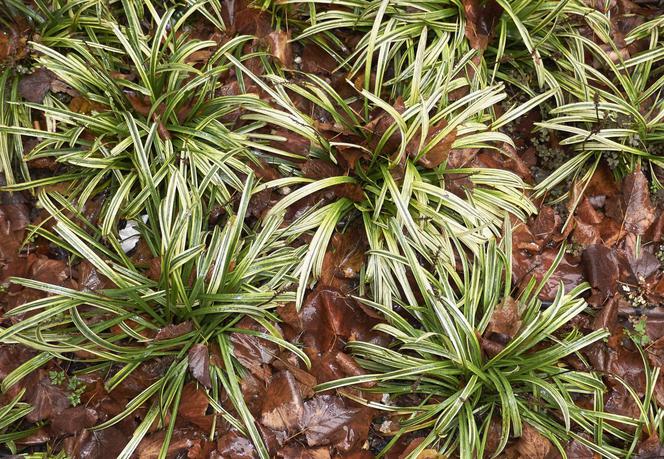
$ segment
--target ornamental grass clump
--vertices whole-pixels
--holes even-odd
[[[468,257],[456,244],[456,263],[462,267],[458,273],[451,266],[447,255],[431,263],[422,256],[428,251],[393,222],[392,229],[399,244],[399,252],[380,255],[395,271],[409,274],[400,284],[404,296],[397,302],[402,313],[370,300],[360,300],[385,316],[386,322],[375,327],[393,339],[388,347],[357,341],[349,342],[348,347],[368,374],[322,384],[318,390],[339,389],[360,384],[364,393],[386,394],[380,401],[348,391],[347,396],[385,412],[390,419],[399,421],[395,438],[408,432],[428,432],[425,439],[407,457],[414,458],[430,447],[446,455],[458,455],[462,458],[493,457],[502,452],[510,440],[535,430],[563,453],[566,442],[573,439],[605,457],[625,457],[620,449],[610,446],[606,438],[621,435],[619,430],[604,421],[608,414],[587,407],[602,400],[606,388],[599,374],[574,367],[568,359],[579,357],[578,351],[607,337],[609,332],[600,329],[586,335],[569,322],[588,307],[581,295],[589,287],[583,284],[567,293],[560,287],[554,301],[544,306],[537,296],[555,268],[557,261],[539,283],[534,280],[513,298],[510,284],[511,272],[509,227],[501,245],[492,240],[477,254]],[[634,425],[634,418],[611,415],[612,420]]]
[[[303,248],[293,247],[290,227],[281,225],[282,218],[268,218],[260,229],[248,226],[245,218],[251,195],[255,188],[252,174],[245,181],[244,192],[234,207],[223,202],[221,194],[209,189],[216,171],[211,171],[199,184],[194,177],[189,182],[184,178],[195,172],[184,167],[172,170],[166,194],[158,207],[157,219],[138,224],[138,246],[127,255],[119,242],[103,243],[102,233],[93,224],[77,225],[84,217],[59,194],[40,192],[39,201],[55,221],[52,230],[35,226],[32,231],[72,253],[72,263],[87,262],[88,277],[100,281],[78,289],[29,279],[13,278],[13,284],[48,293],[46,297],[26,303],[5,313],[6,318],[23,318],[0,330],[0,340],[4,343],[28,344],[39,353],[4,378],[2,389],[6,391],[49,360],[58,357],[84,364],[83,374],[106,372],[105,389],[110,393],[141,367],[158,361],[165,367],[164,374],[127,403],[119,414],[95,426],[96,430],[111,427],[145,406],[148,410],[132,437],[118,457],[129,459],[154,422],[167,430],[161,451],[167,451],[175,420],[180,410],[180,398],[188,373],[204,388],[216,412],[226,421],[253,440],[261,457],[268,457],[260,435],[240,391],[239,376],[243,370],[232,355],[229,337],[232,333],[242,333],[260,337],[292,352],[308,365],[308,357],[296,346],[284,340],[274,323],[278,320],[270,310],[296,297],[289,289],[296,279],[291,275],[303,256]],[[259,326],[254,328],[237,327],[242,317],[251,317]],[[219,221],[211,221],[212,207],[224,205]],[[232,414],[222,407],[222,395],[230,400],[234,410]],[[202,204],[202,197],[209,194],[214,198],[207,204]]]
[[[300,132],[293,132],[289,124],[283,124],[282,131],[301,138],[307,145],[308,157],[305,162],[279,161],[279,166],[286,176],[260,185],[260,190],[279,189],[286,195],[267,211],[267,215],[277,215],[283,212],[300,213],[314,209],[303,221],[318,225],[301,269],[297,304],[301,303],[310,280],[320,278],[323,257],[334,229],[361,222],[372,253],[393,250],[396,242],[388,221],[397,217],[431,253],[448,250],[452,236],[475,252],[488,239],[499,234],[500,221],[509,213],[522,221],[537,210],[526,196],[529,187],[516,173],[495,168],[474,166],[473,157],[482,149],[489,158],[510,158],[510,148],[515,148],[512,139],[498,129],[551,96],[550,92],[513,107],[498,118],[492,118],[491,108],[507,96],[500,85],[468,93],[457,100],[450,100],[447,86],[442,87],[429,97],[411,105],[400,98],[392,104],[367,91],[349,87],[343,96],[320,77],[310,76],[302,82],[293,83],[277,75],[268,75],[261,79],[253,77],[278,103],[277,108],[249,109],[244,118],[280,125],[285,113],[299,113]],[[387,279],[371,256],[365,275],[360,284],[371,284],[372,295],[389,305],[397,284]],[[315,119],[306,113],[316,113]]]

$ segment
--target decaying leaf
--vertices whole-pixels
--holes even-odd
[[[495,0],[490,0],[486,1],[480,0],[464,0],[463,3],[466,19],[465,35],[473,48],[480,50],[486,49],[489,43],[499,19],[502,13],[502,9]]]
[[[26,385],[25,401],[32,405],[34,409],[25,417],[28,421],[33,422],[50,419],[60,415],[66,409],[70,406],[67,392],[62,388],[53,384],[45,370],[39,370],[31,376],[30,383]]]
[[[277,58],[283,66],[291,67],[293,63],[292,46],[290,42],[290,32],[280,31],[272,31],[267,35],[266,39],[269,45],[270,50],[276,59]]]
[[[270,380],[266,395],[263,402],[261,420],[263,425],[272,429],[293,432],[297,429],[304,411],[304,407],[298,384],[290,371],[282,371],[273,375]]]
[[[424,155],[420,154],[420,139],[417,135],[408,143],[407,151],[411,157],[418,157],[421,165],[427,168],[432,169],[438,166],[447,160],[448,156],[457,137],[457,128],[454,129],[439,141],[432,145],[429,145],[434,139],[447,125],[446,120],[442,120],[434,126],[430,128],[421,146],[428,149]]]
[[[641,235],[645,234],[649,227],[655,220],[654,208],[650,199],[650,195],[648,181],[639,167],[636,171],[626,176],[623,182],[622,190],[623,192],[622,198],[624,210],[624,218],[623,223],[626,230],[635,234]]]
[[[203,344],[196,344],[189,349],[188,360],[189,369],[193,377],[206,387],[210,389],[211,385],[209,363],[210,359],[207,346]]]
[[[318,395],[304,403],[304,410],[300,426],[307,440],[307,444],[310,446],[330,445],[342,440],[348,434],[347,427],[359,410],[355,408],[347,408],[342,398],[332,395]]]
[[[101,430],[82,430],[76,436],[67,438],[64,443],[66,451],[69,457],[81,459],[97,459],[103,457],[117,457],[126,444],[127,434],[118,427],[114,426]]]
[[[191,321],[186,321],[178,324],[170,324],[165,327],[161,328],[157,333],[154,339],[157,341],[171,339],[181,336],[192,331],[193,329],[193,325]]]
[[[602,244],[595,244],[588,247],[583,253],[582,257],[585,274],[592,287],[595,288],[606,297],[610,293],[615,291],[616,285],[619,278],[619,272],[618,261],[614,252],[609,248]]]
[[[504,335],[510,339],[514,337],[520,329],[522,321],[518,302],[510,297],[507,297],[494,309],[488,326],[486,332],[487,337],[492,333],[496,333]]]
[[[42,67],[40,67],[32,73],[22,78],[19,84],[19,94],[27,101],[35,103],[42,103],[46,95],[49,91],[54,92],[65,92],[73,96],[79,94],[71,89],[58,79],[54,73]]]

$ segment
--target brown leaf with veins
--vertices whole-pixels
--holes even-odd
[[[22,78],[19,84],[19,95],[29,102],[38,103],[43,102],[44,98],[50,89],[52,80],[56,78],[54,74],[42,67],[40,67],[31,74]]]
[[[522,324],[520,311],[519,310],[519,303],[510,297],[507,297],[495,308],[493,312],[485,333],[486,337],[493,333],[497,333],[512,338],[517,334]]]
[[[115,425],[105,429],[96,431],[84,430],[74,437],[68,437],[64,442],[64,448],[69,456],[78,459],[86,459],[113,458],[117,457],[127,443],[128,435]]]
[[[291,68],[293,63],[292,46],[290,42],[290,31],[275,31],[269,33],[266,38],[270,50],[274,57],[278,59],[282,65],[288,68]]]
[[[271,374],[268,364],[272,362],[279,351],[279,347],[273,342],[251,335],[239,332],[235,332],[230,334],[230,340],[233,347],[233,354],[238,361],[248,370],[259,379],[263,380],[267,380]],[[261,332],[266,332],[266,330],[255,322],[250,319],[244,319],[238,323],[237,327]]]
[[[552,459],[558,457],[557,451],[553,446],[550,441],[534,428],[528,424],[524,423],[521,437],[519,437],[515,444],[505,450],[504,455],[507,458],[522,459]]]
[[[152,108],[152,103],[149,97],[142,94],[126,91],[125,96],[136,113],[141,114],[144,118],[148,116]]]
[[[278,451],[276,457],[280,459],[331,459],[329,448],[314,448],[310,449],[299,446],[287,446]]]
[[[303,163],[300,168],[304,176],[308,178],[316,179],[318,180],[342,175],[342,172],[338,166],[328,161],[312,158]]]
[[[28,41],[31,34],[31,28],[23,18],[19,17],[15,17],[12,24],[5,30],[0,31],[0,63],[13,62],[19,61],[27,56],[28,50]]]
[[[28,258],[28,263],[30,263],[29,274],[30,278],[45,283],[57,285],[62,285],[69,278],[70,270],[65,262],[61,260],[50,259],[44,256],[30,255]]]
[[[639,235],[644,235],[655,219],[655,210],[650,199],[650,194],[647,179],[639,167],[634,172],[626,176],[623,182],[622,189],[622,197],[624,212],[623,226],[629,232]]]
[[[89,114],[94,111],[99,112],[106,111],[108,107],[97,102],[92,101],[79,95],[72,98],[68,106],[69,110],[76,113]]]
[[[540,208],[536,218],[535,218],[531,227],[531,231],[534,237],[539,240],[548,242],[554,236],[561,224],[561,219],[555,210],[555,209],[549,206],[544,206]]]
[[[57,416],[70,406],[67,392],[59,386],[53,385],[48,375],[46,370],[40,369],[36,373],[32,373],[29,378],[25,381],[26,387],[26,392],[24,398],[26,402],[33,406],[34,410],[26,416],[26,420],[33,422],[50,419]]]
[[[361,267],[364,261],[366,249],[368,245],[363,225],[356,224],[351,226],[343,233],[336,233],[332,238],[330,249],[326,252],[322,266],[321,283],[344,291],[349,289],[348,280],[358,278]]]
[[[221,436],[217,442],[217,453],[210,456],[211,458],[228,459],[254,459],[256,456],[256,452],[255,448],[250,440],[240,435],[234,430]]]
[[[565,447],[565,452],[567,455],[568,459],[601,459],[599,454],[592,451],[586,444],[582,443],[576,439],[572,439]],[[592,437],[586,434],[580,434],[580,437],[584,438],[587,441],[592,442]]]
[[[359,409],[346,407],[342,398],[337,396],[329,395],[319,395],[304,403],[304,410],[300,425],[309,446],[321,446],[334,444],[348,434],[347,429],[348,425],[359,412]]]
[[[107,288],[111,284],[110,280],[98,272],[94,266],[88,260],[83,260],[77,267],[77,274],[76,278],[77,284],[77,288],[82,291],[91,292]]]
[[[209,403],[208,398],[205,391],[193,382],[185,384],[182,390],[180,404],[178,408],[178,421],[183,420],[200,428],[205,431],[209,431],[212,425],[213,417],[206,414]]]
[[[207,346],[203,344],[196,344],[190,348],[188,355],[188,361],[189,369],[193,377],[200,383],[207,388],[211,388],[211,383],[209,367],[209,354]]]
[[[582,254],[582,261],[584,270],[586,277],[593,288],[597,289],[606,298],[610,293],[615,291],[620,273],[617,258],[614,251],[602,244],[595,244],[587,247]]]
[[[275,430],[286,431],[293,433],[297,431],[297,428],[300,423],[304,408],[298,384],[290,371],[280,371],[272,376],[262,405],[260,422],[265,426]]]
[[[0,380],[4,379],[8,374],[17,368],[24,362],[29,360],[37,355],[35,351],[21,344],[0,344]]]
[[[641,412],[637,404],[631,394],[621,385],[613,388],[605,398],[604,410],[608,413],[621,415],[637,419],[641,416]],[[626,432],[632,433],[636,430],[634,426],[614,421],[607,421],[607,422],[620,429]]]
[[[167,458],[175,458],[193,446],[196,440],[200,439],[201,433],[188,429],[180,429],[176,428],[173,433],[167,448]],[[166,433],[165,431],[158,431],[143,438],[136,450],[138,459],[156,459],[160,456],[160,451],[164,442]]]
[[[635,458],[633,459],[659,459],[664,457],[664,446],[660,440],[655,430],[652,434],[646,439],[641,442],[638,446]]]
[[[401,144],[402,135],[398,128],[396,128],[394,118],[388,113],[381,110],[374,116],[370,122],[366,124],[363,129],[371,136],[370,145],[375,150],[381,142],[382,139],[390,130],[391,132],[384,142],[381,151],[389,155],[397,152]],[[397,113],[403,113],[406,108],[400,95],[392,106]]]

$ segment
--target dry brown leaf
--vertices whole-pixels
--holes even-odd
[[[189,349],[188,360],[189,369],[193,377],[200,383],[207,388],[211,388],[211,383],[209,365],[209,354],[207,346],[203,344],[196,344]]]
[[[624,214],[623,225],[627,231],[639,235],[644,235],[650,226],[655,220],[655,210],[650,199],[650,195],[648,181],[639,167],[636,171],[626,176],[623,182],[622,189],[623,193],[622,197],[624,206]]]

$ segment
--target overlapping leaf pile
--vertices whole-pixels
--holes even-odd
[[[287,1],[103,2],[5,0],[0,25],[0,455],[66,458],[300,458],[327,459],[475,457],[528,458],[658,457],[664,453],[664,380],[659,376],[663,359],[664,240],[661,189],[664,130],[664,11],[657,1],[440,0],[412,3],[397,0]]]

